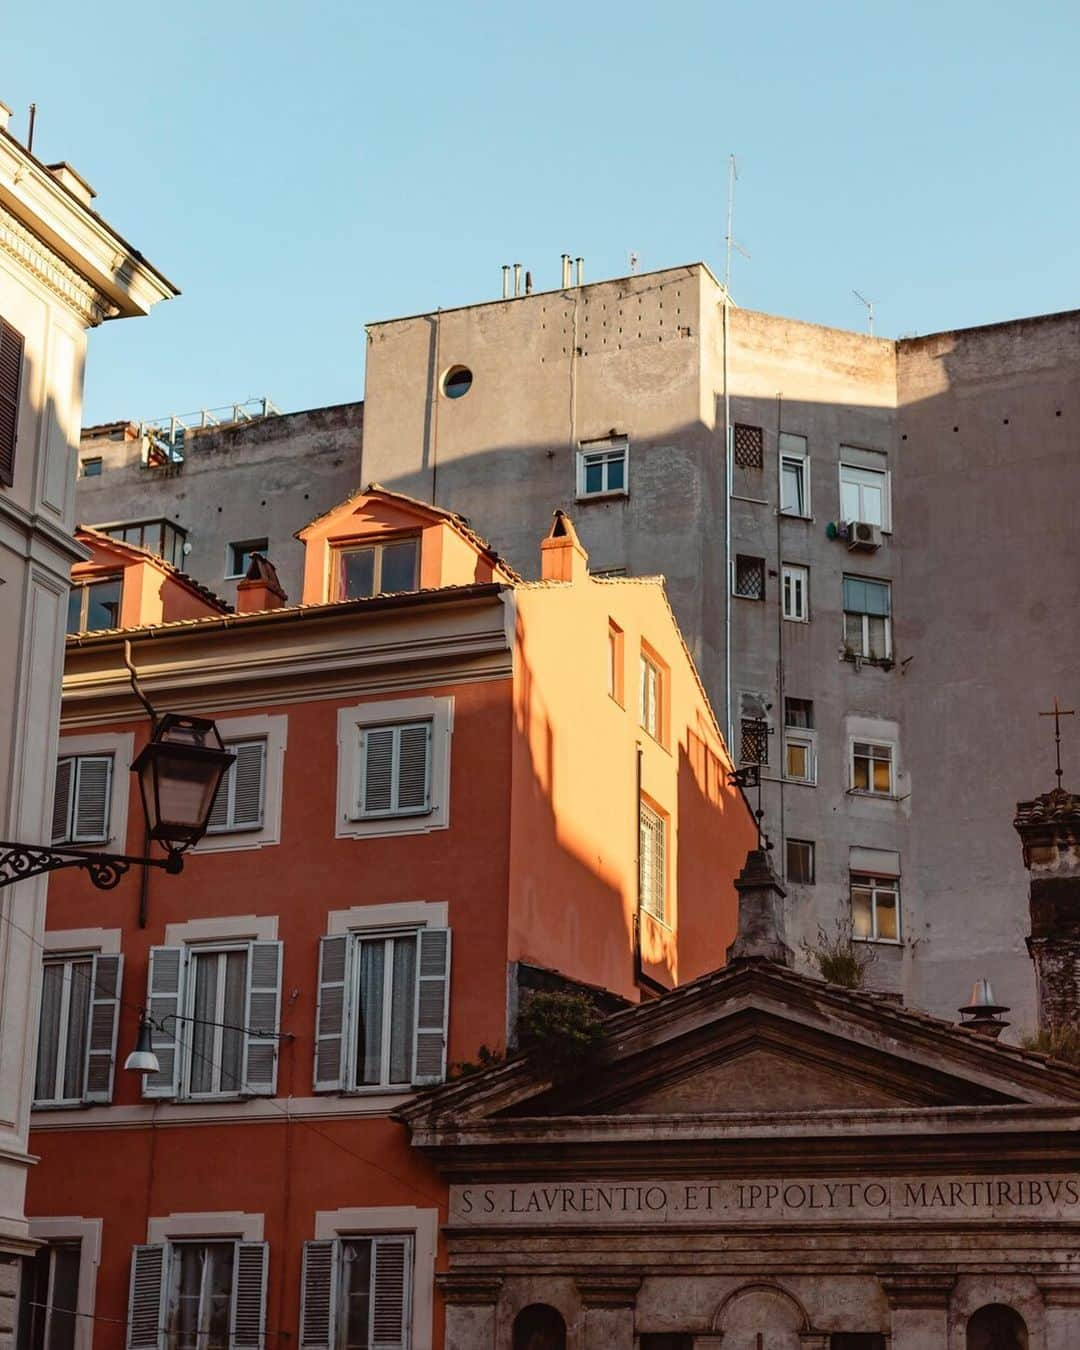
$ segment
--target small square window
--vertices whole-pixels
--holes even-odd
[[[73,585],[69,593],[67,629],[68,634],[108,630],[119,627],[122,586],[122,579],[116,576]]]
[[[785,726],[812,730],[814,726],[813,700],[791,697],[785,697]]]
[[[893,747],[888,744],[854,741],[852,745],[852,773],[851,786],[853,791],[871,794],[889,796],[893,795]]]
[[[250,566],[252,553],[266,554],[269,540],[265,538],[229,543],[229,569],[228,576],[233,577],[244,577]]]
[[[592,442],[578,451],[577,474],[577,497],[582,498],[628,494],[628,443],[623,437],[599,442]]]
[[[84,478],[96,477],[101,475],[103,466],[103,461],[102,457],[88,457],[81,460],[81,476]]]
[[[763,468],[763,432],[761,427],[741,424],[735,424],[733,430],[734,452],[734,461],[737,466],[744,468],[759,469]]]
[[[885,878],[859,873],[851,873],[852,932],[856,939],[871,941],[900,942],[900,905],[899,882],[895,877]]]
[[[815,884],[815,846],[813,841],[809,841],[789,838],[786,843],[786,877],[789,882],[800,884]]]
[[[816,781],[815,743],[812,735],[798,735],[790,732],[785,734],[784,743],[784,776],[789,780],[797,782],[812,783]]]
[[[416,537],[376,544],[341,548],[336,551],[337,574],[335,599],[344,600],[368,598],[375,595],[413,591],[418,583],[419,541]]]
[[[765,600],[765,559],[743,555],[736,555],[734,594],[738,597],[753,600]]]
[[[782,568],[782,593],[783,615],[786,620],[798,622],[809,622],[809,569],[804,566],[785,563]]]

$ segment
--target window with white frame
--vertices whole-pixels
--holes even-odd
[[[844,575],[843,581],[844,645],[849,654],[872,660],[891,660],[891,588],[889,582]]]
[[[628,441],[621,437],[581,444],[577,457],[577,497],[582,498],[628,494]]]
[[[276,1086],[282,947],[280,941],[245,940],[218,944],[156,946],[151,948],[148,981],[148,1009],[152,1027],[152,1045],[161,1069],[143,1077],[143,1097],[192,1099],[274,1094]]]
[[[805,517],[810,516],[810,495],[809,462],[806,437],[789,433],[779,433],[780,466],[780,511],[784,514]]]
[[[815,884],[815,845],[813,841],[789,838],[786,842],[786,877],[789,882],[800,884]]]
[[[449,762],[453,701],[449,698],[416,698],[361,705],[339,710],[338,836],[364,836],[414,832],[445,828],[449,822]]]
[[[305,1242],[302,1274],[300,1350],[412,1350],[411,1325],[414,1235],[401,1233],[356,1234]]]
[[[787,620],[806,623],[809,619],[809,568],[805,566],[785,563],[782,567],[782,593],[783,617]]]
[[[16,1350],[75,1350],[78,1330],[78,1298],[80,1279],[81,1243],[77,1240],[54,1240],[40,1247],[32,1257],[23,1258],[20,1273]]]
[[[815,739],[812,733],[802,733],[786,729],[784,736],[784,777],[790,781],[812,784],[816,782],[816,752]]]
[[[261,1350],[264,1344],[268,1243],[214,1236],[140,1245],[133,1249],[126,1350]]]
[[[392,931],[362,930],[326,936],[320,942],[319,995],[316,1022],[314,1081],[315,1091],[355,1091],[378,1088],[391,1089],[441,1082],[445,1076],[449,1004],[451,936],[449,928],[423,927]]]
[[[665,700],[665,673],[658,661],[643,650],[640,655],[639,678],[639,724],[655,740],[662,743],[664,738]]]
[[[899,881],[897,877],[881,877],[863,873],[851,872],[852,934],[856,939],[899,943],[901,934]]]
[[[85,755],[62,755],[57,762],[52,821],[52,840],[53,844],[102,842],[110,836],[110,806],[113,770],[113,756],[109,754]]]
[[[363,599],[379,594],[413,591],[418,584],[420,540],[417,536],[374,543],[341,545],[333,550],[334,570],[332,596],[335,600]]]
[[[47,955],[44,959],[34,1094],[34,1106],[56,1106],[111,1101],[123,959],[119,954],[84,953]]]
[[[639,811],[639,850],[640,904],[644,911],[662,922],[666,920],[666,884],[667,876],[666,853],[666,820],[646,802],[641,801]]]
[[[842,519],[849,522],[857,521],[874,524],[885,530],[890,528],[890,509],[889,476],[884,466],[885,456],[873,452],[859,451],[841,446],[840,481],[840,511]],[[875,467],[866,460],[880,462],[881,467]],[[849,462],[857,458],[860,462]]]
[[[267,749],[265,738],[239,741],[226,740],[226,749],[236,757],[221,780],[211,810],[207,832],[211,834],[258,830],[263,826],[263,799]]]
[[[886,796],[894,795],[894,747],[890,744],[856,740],[851,742],[851,791]]]

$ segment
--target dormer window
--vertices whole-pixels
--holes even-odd
[[[378,594],[411,591],[416,589],[418,581],[419,539],[414,537],[378,543],[340,547],[336,551],[334,571],[334,598],[338,600],[360,599]]]
[[[119,627],[119,618],[122,582],[121,577],[117,575],[73,585],[69,594],[67,630],[69,634],[75,633],[100,631]]]

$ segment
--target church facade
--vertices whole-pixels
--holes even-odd
[[[740,933],[726,967],[662,998],[608,1017],[598,1049],[577,1075],[554,1085],[527,1057],[439,1089],[401,1109],[415,1146],[433,1159],[451,1187],[444,1297],[447,1350],[954,1350],[1076,1350],[1080,1345],[1080,1071],[970,1029],[904,1010],[884,996],[851,991],[793,972],[771,916],[780,912],[782,892],[761,854],[751,854],[741,880]]]

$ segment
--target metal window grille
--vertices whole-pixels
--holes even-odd
[[[740,758],[742,762],[763,765],[768,765],[768,742],[769,732],[768,723],[763,720],[747,718],[742,718],[741,723]]]
[[[761,427],[739,424],[734,425],[734,462],[740,467],[758,469],[763,468],[763,432]]]
[[[741,555],[737,555],[735,573],[735,593],[738,597],[756,600],[763,600],[765,595],[765,559]]]

